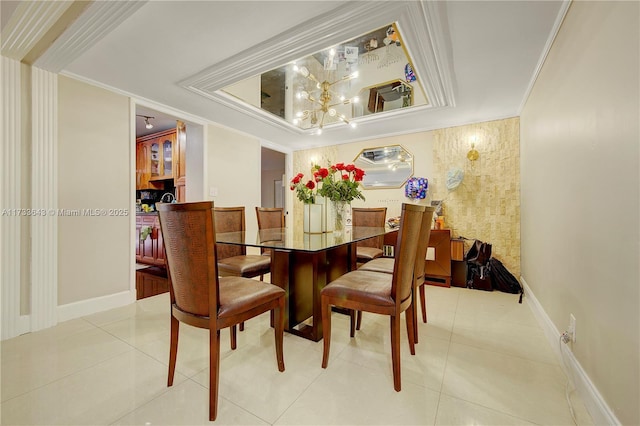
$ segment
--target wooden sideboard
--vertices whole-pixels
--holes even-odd
[[[432,229],[430,235],[428,247],[434,250],[428,250],[433,253],[433,259],[425,260],[425,282],[428,284],[447,287],[453,286],[466,287],[466,265],[464,262],[464,242],[460,239],[451,239],[451,229],[446,229],[440,230]],[[385,233],[384,250],[386,256],[393,257],[393,247],[395,247],[397,236],[397,232]]]

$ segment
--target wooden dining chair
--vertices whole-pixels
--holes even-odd
[[[387,207],[373,208],[354,208],[351,209],[352,213],[352,225],[354,229],[358,227],[384,227],[386,218]],[[356,250],[357,264],[365,263],[373,259],[382,257],[383,253],[383,247],[384,235],[374,237],[361,241],[356,244]]]
[[[259,276],[261,281],[263,281],[264,275],[270,272],[270,257],[258,255],[246,255],[246,246],[225,244],[221,244],[217,246],[218,264],[218,273],[222,276],[232,276],[250,278]],[[237,207],[214,207],[216,233],[235,232],[245,232],[245,206]],[[231,348],[236,350],[236,327],[231,327]],[[244,331],[244,323],[240,323],[240,330]]]
[[[427,205],[423,214],[419,240],[414,268],[413,284],[414,322],[416,326],[414,329],[415,335],[414,334],[415,343],[418,343],[417,320],[417,303],[416,296],[419,289],[422,289],[421,300],[421,304],[423,321],[426,323],[426,299],[424,294],[425,276],[425,261],[430,235],[433,215],[435,208]],[[359,270],[393,274],[395,258],[378,258],[364,264]],[[361,325],[361,317],[359,315],[354,329],[359,330]]]
[[[321,308],[324,344],[322,368],[327,367],[329,357],[331,337],[331,307],[335,306],[353,310],[370,312],[390,316],[392,365],[395,391],[401,391],[400,350],[400,315],[405,311],[408,340],[411,354],[415,355],[414,332],[414,314],[410,311],[415,308],[412,299],[413,275],[421,225],[425,206],[413,204],[403,204],[396,248],[396,258],[392,274],[360,270],[350,272],[336,279],[323,288],[321,292]]]
[[[275,319],[275,342],[278,371],[284,371],[283,344],[285,291],[275,285],[241,277],[218,277],[213,201],[177,204],[158,204],[158,213],[163,236],[170,287],[171,315],[171,334],[168,373],[168,386],[172,386],[175,371],[180,322],[209,330],[210,371],[209,386],[209,420],[214,421],[217,415],[220,354],[220,330],[232,326],[268,311],[273,313]]]
[[[278,229],[285,228],[285,223],[284,208],[275,208],[255,207],[258,227],[258,230],[273,229]],[[272,251],[273,250],[262,248],[261,250],[263,255],[270,256]]]

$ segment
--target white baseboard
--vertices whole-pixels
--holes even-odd
[[[58,322],[62,322],[99,312],[127,305],[136,302],[136,292],[129,290],[109,295],[58,306],[57,310],[58,314]]]
[[[535,296],[523,277],[519,277],[524,289],[525,300],[536,317],[559,360],[561,365],[572,382],[576,390],[582,399],[586,408],[589,412],[595,425],[619,425],[621,424],[605,401],[576,358],[568,345],[559,345],[560,332],[547,314],[542,306]]]

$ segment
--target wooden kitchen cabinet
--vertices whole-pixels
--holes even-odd
[[[175,148],[176,152],[176,163],[175,178],[174,182],[176,190],[176,198],[178,202],[185,202],[186,188],[186,124],[178,119],[176,129],[176,144]]]
[[[164,184],[162,181],[175,178],[176,164],[176,129],[169,129],[169,130],[148,135],[136,139],[136,190],[149,189],[164,189]]]
[[[165,265],[165,256],[162,235],[157,215],[136,215],[136,236],[137,240],[136,249],[136,261],[143,264],[156,265],[160,266]],[[144,239],[140,238],[142,227],[150,226],[152,229],[151,233]]]

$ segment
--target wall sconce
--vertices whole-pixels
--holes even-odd
[[[472,162],[476,161],[479,157],[479,153],[475,148],[475,143],[471,143],[471,149],[468,151],[467,156],[468,160],[469,160]]]
[[[474,135],[470,137],[470,149],[467,154],[467,159],[473,163],[474,161],[478,160],[479,156],[479,152],[475,149],[475,144],[478,140],[478,138],[477,134],[474,134]]]

